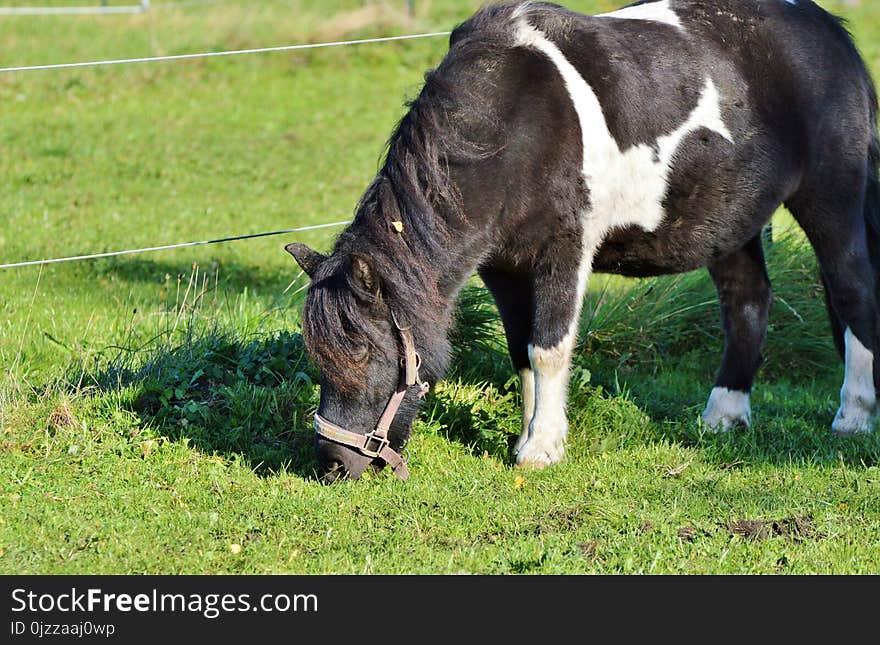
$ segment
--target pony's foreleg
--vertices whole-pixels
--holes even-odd
[[[760,236],[755,236],[739,250],[709,264],[709,271],[717,290],[720,302],[725,339],[724,355],[717,379],[702,416],[703,422],[710,428],[717,431],[725,431],[736,425],[749,426],[751,422],[750,393],[754,378],[761,361],[761,348],[765,337],[768,318],[773,299],[762,248]]]
[[[515,447],[516,459],[517,464],[522,466],[541,467],[560,461],[564,454],[568,428],[566,409],[569,380],[569,367],[574,340],[568,336],[555,346],[548,348],[530,345],[529,353],[534,381],[534,411],[529,422],[528,428],[524,430]]]
[[[561,460],[564,454],[568,430],[566,411],[571,357],[577,338],[581,302],[587,277],[565,267],[554,266],[552,270],[537,277],[535,292],[535,315],[528,355],[534,386],[534,404],[533,413],[515,447],[516,461],[519,466],[543,467]],[[522,382],[529,382],[527,375]]]

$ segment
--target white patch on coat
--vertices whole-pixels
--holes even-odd
[[[858,339],[848,327],[844,334],[845,346],[845,375],[840,395],[841,404],[831,428],[838,434],[850,434],[864,432],[871,432],[877,407],[876,394],[873,377],[873,354]]]
[[[715,387],[711,392],[705,409],[702,415],[703,423],[714,431],[726,432],[736,425],[742,424],[749,428],[751,423],[750,396],[748,392],[739,391],[721,387]]]
[[[522,466],[543,467],[561,460],[564,454],[568,425],[565,411],[569,384],[569,367],[574,341],[573,335],[569,335],[553,348],[544,348],[528,345],[529,356],[534,376],[535,397],[534,402],[534,412],[528,427],[524,429],[515,447],[516,459],[517,464]]]
[[[644,20],[648,21],[664,23],[675,27],[683,31],[684,29],[677,15],[670,7],[668,0],[662,0],[660,1],[636,6],[626,7],[609,13],[599,14],[595,17],[604,17],[622,19]]]
[[[698,104],[684,123],[668,134],[658,136],[655,146],[638,144],[622,152],[608,127],[600,103],[594,91],[554,43],[521,17],[517,24],[516,38],[519,45],[535,48],[545,54],[557,67],[573,103],[581,128],[583,158],[582,172],[590,192],[591,207],[584,213],[584,236],[582,273],[586,273],[579,282],[578,301],[582,299],[595,251],[609,231],[616,227],[635,225],[646,231],[654,231],[666,216],[662,203],[668,189],[668,178],[675,154],[684,138],[701,127],[715,132],[731,143],[734,139],[721,118],[720,97],[712,78],[707,78]]]

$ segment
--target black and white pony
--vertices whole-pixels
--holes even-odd
[[[566,443],[568,371],[587,282],[592,271],[649,277],[707,267],[720,297],[725,343],[721,368],[702,417],[705,425],[722,430],[750,422],[750,395],[773,298],[761,246],[761,230],[782,203],[787,206],[811,242],[821,268],[834,340],[846,363],[840,406],[831,428],[838,434],[872,432],[879,384],[877,278],[880,259],[880,186],[878,180],[877,96],[869,74],[842,22],[809,0],[646,0],[605,15],[582,15],[550,3],[526,2],[487,7],[453,30],[448,51],[392,134],[383,166],[363,196],[352,224],[340,235],[329,258],[297,243],[286,247],[312,279],[302,318],[308,352],[322,373],[320,403],[316,418],[318,459],[324,470],[357,478],[368,465],[390,464],[405,477],[399,453],[409,436],[425,384],[442,378],[449,359],[447,335],[457,291],[476,270],[497,302],[522,389],[523,427],[515,448],[516,464],[541,467],[562,460]]]

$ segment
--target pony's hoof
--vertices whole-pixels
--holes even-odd
[[[550,465],[561,461],[564,454],[564,447],[563,442],[559,441],[548,445],[543,445],[539,442],[533,439],[526,443],[516,454],[516,463],[518,467],[532,469],[542,469]]]
[[[701,419],[703,426],[713,433],[722,433],[727,432],[735,428],[741,428],[746,429],[750,427],[750,421],[749,417],[724,415],[718,416],[708,416],[704,414]]]
[[[856,434],[868,434],[872,433],[875,420],[875,416],[870,412],[866,410],[857,408],[846,410],[841,406],[832,424],[832,431],[839,436],[848,436]]]
[[[521,462],[517,461],[517,467],[523,470],[542,470],[551,464],[542,462]]]

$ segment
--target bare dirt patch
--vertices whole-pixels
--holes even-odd
[[[697,536],[698,531],[694,526],[688,525],[689,526],[684,526],[678,529],[677,534],[680,539],[685,542],[690,542],[694,540]]]
[[[585,543],[579,543],[576,545],[579,552],[582,556],[592,560],[596,558],[598,543],[595,539],[590,541]]]
[[[56,405],[50,413],[47,419],[47,423],[49,427],[56,430],[60,430],[71,427],[76,423],[76,419],[70,407],[66,401],[63,401]]]
[[[732,534],[754,541],[759,541],[778,536],[787,538],[794,541],[799,541],[818,537],[811,516],[797,516],[778,520],[740,519],[729,524],[728,528]]]

